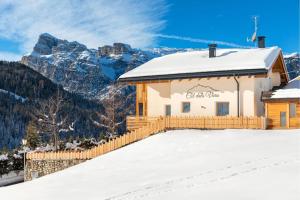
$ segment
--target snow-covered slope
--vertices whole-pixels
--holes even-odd
[[[32,181],[0,189],[1,199],[47,200],[61,200],[70,199],[74,200],[133,199],[147,199],[152,200],[175,199],[240,200],[266,199],[271,200],[300,200],[300,154],[299,150],[300,140],[300,130],[272,130],[268,131],[260,130],[229,130],[211,131],[189,130],[179,130],[177,131],[169,131],[146,139],[92,160],[57,173]]]

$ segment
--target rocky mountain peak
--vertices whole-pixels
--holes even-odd
[[[87,47],[85,45],[81,44],[76,41],[70,42],[66,40],[62,40],[57,38],[53,36],[48,33],[44,33],[39,36],[38,40],[33,49],[33,53],[35,53],[39,55],[49,55],[54,54],[58,52],[75,52],[79,53],[83,51],[87,50]]]
[[[117,55],[121,54],[128,53],[132,52],[133,50],[130,45],[122,43],[115,43],[111,46],[112,45],[106,45],[98,48],[98,56],[109,56],[111,54]]]
[[[48,55],[52,53],[52,48],[58,45],[58,44],[61,40],[58,39],[51,35],[47,33],[44,33],[40,35],[38,41],[34,47],[33,51],[41,55]]]

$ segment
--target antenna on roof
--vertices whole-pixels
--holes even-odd
[[[254,33],[253,33],[251,38],[248,38],[247,36],[247,42],[255,42],[257,38],[258,26],[258,16],[253,16],[254,26]]]

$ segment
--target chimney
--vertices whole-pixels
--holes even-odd
[[[216,57],[216,50],[217,44],[211,44],[207,45],[209,46],[209,58]]]
[[[257,37],[258,39],[258,48],[265,48],[265,36],[259,36]]]

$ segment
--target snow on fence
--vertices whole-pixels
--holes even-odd
[[[17,183],[24,181],[24,171],[12,171],[6,174],[0,175],[0,187],[3,186],[4,186]]]
[[[28,160],[72,160],[76,159],[81,160],[88,160],[112,151],[127,145],[134,142],[138,141],[151,135],[158,133],[167,129],[186,128],[213,129],[265,129],[265,117],[137,117],[127,117],[127,128],[129,132],[100,145],[89,150],[79,151],[69,151],[47,152],[35,152],[27,153],[26,158]]]
[[[226,117],[228,116],[220,117],[213,116],[211,117],[175,117],[171,116],[161,117],[144,117],[128,116],[127,119],[127,130],[133,130],[145,125],[151,123],[159,118],[163,120],[167,129],[172,128],[170,129],[183,128],[189,128],[210,129],[266,129],[265,118],[263,117]]]
[[[26,159],[29,160],[72,160],[76,159],[81,160],[88,160],[112,151],[127,145],[134,142],[141,140],[149,136],[165,130],[165,124],[163,118],[157,118],[157,119],[152,121],[152,122],[145,125],[140,128],[131,131],[123,135],[110,140],[107,142],[89,150],[79,151],[68,151],[46,152],[32,152],[26,154]]]

